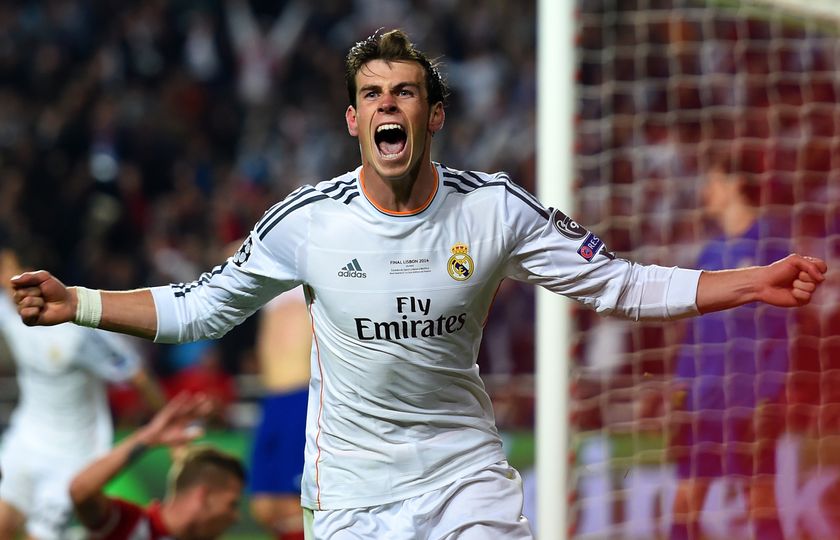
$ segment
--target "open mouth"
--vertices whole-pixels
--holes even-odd
[[[382,157],[388,159],[396,158],[405,149],[407,140],[407,135],[403,127],[397,124],[392,123],[380,125],[376,130],[374,137],[374,141]]]

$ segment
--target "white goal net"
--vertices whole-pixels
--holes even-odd
[[[574,364],[572,370],[572,517],[574,538],[840,539],[840,1],[579,0],[575,197],[575,219],[588,225],[616,255],[641,262],[690,267],[737,266],[760,263],[778,252],[793,251],[825,258],[830,268],[826,284],[809,307],[780,313],[750,306],[722,315],[664,324],[614,322],[585,310],[575,311]]]

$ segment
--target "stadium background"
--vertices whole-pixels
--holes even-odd
[[[536,2],[473,0],[176,1],[110,2],[91,0],[46,0],[0,4],[0,224],[28,242],[36,261],[70,283],[117,289],[191,280],[226,257],[229,244],[242,237],[268,206],[299,185],[323,180],[356,166],[359,151],[344,127],[343,56],[350,44],[380,27],[403,27],[424,50],[441,57],[453,91],[446,127],[436,138],[433,158],[453,167],[504,170],[526,188],[535,192]],[[702,242],[715,232],[699,211],[698,149],[706,142],[744,143],[764,181],[761,209],[799,249],[837,263],[840,256],[838,101],[837,61],[840,56],[836,25],[789,10],[747,8],[749,3],[696,0],[580,0],[579,15],[574,217],[597,233],[616,253],[644,262],[690,266]],[[627,325],[575,309],[575,332],[571,354],[574,444],[573,513],[581,536],[654,534],[634,520],[632,500],[668,499],[650,485],[668,486],[666,386],[682,330],[679,324]],[[839,428],[836,360],[840,357],[837,277],[832,277],[813,307],[790,314],[792,360],[784,429],[809,445],[807,470],[830,469]],[[218,341],[170,348],[137,342],[168,388],[200,387],[217,395],[220,405],[211,437],[246,456],[259,393],[253,350],[253,320]],[[507,281],[496,298],[479,361],[515,462],[533,487],[533,294],[531,288]],[[161,484],[145,483],[166,467],[165,454],[151,454],[112,488],[138,498],[160,495]],[[112,389],[117,424],[124,433],[148,414],[126,389]],[[5,418],[15,399],[7,367],[1,393]],[[259,535],[247,520],[229,538]],[[649,522],[661,525],[664,505]],[[648,474],[650,483],[629,483]]]
[[[376,1],[174,1],[34,0],[0,3],[0,224],[27,242],[38,265],[49,269],[67,283],[119,289],[192,280],[225,258],[229,244],[242,237],[269,206],[300,185],[324,180],[357,166],[358,148],[343,124],[347,100],[343,77],[343,58],[351,44],[381,27],[403,27],[432,56],[442,56],[454,92],[446,129],[436,139],[435,159],[457,166],[475,163],[492,170],[507,170],[534,191],[534,2]],[[200,387],[216,395],[221,404],[212,435],[246,456],[259,395],[253,351],[254,318],[221,340],[180,347],[161,347],[139,342],[150,364],[171,390]],[[485,345],[487,371],[502,374],[532,372],[532,291],[513,285],[499,296],[510,298],[494,328],[510,328]],[[114,488],[134,498],[161,495],[165,452],[142,463]],[[125,387],[111,391],[119,428],[129,429],[148,414]],[[5,420],[15,397],[8,367],[1,394]],[[235,534],[257,534],[251,523],[244,523]],[[519,423],[530,429],[529,417]]]

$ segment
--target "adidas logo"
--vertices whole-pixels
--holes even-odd
[[[351,261],[344,267],[339,270],[337,275],[340,277],[359,278],[366,278],[366,273],[362,269],[357,259],[355,258]]]

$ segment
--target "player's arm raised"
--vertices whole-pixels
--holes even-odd
[[[71,498],[80,521],[87,527],[94,530],[100,528],[107,519],[111,508],[110,499],[104,494],[103,489],[112,478],[148,449],[160,445],[173,447],[186,444],[204,432],[192,422],[207,415],[211,404],[206,396],[179,394],[165,405],[149,423],[124,439],[108,453],[91,463],[75,475],[69,489]]]
[[[12,277],[11,282],[14,292],[14,299],[23,322],[29,326],[42,325],[47,326],[70,322],[74,322],[107,330],[129,334],[152,340],[157,332],[157,316],[153,297],[149,289],[140,289],[128,291],[99,291],[89,302],[101,301],[101,312],[98,321],[89,321],[87,312],[79,312],[79,295],[92,293],[80,287],[68,287],[47,271],[40,270],[33,272],[28,272]]]
[[[811,295],[825,278],[827,264],[819,258],[807,257],[793,254],[769,265],[718,271],[705,271],[701,274],[698,285],[696,304],[700,313],[705,313],[722,310],[757,301],[780,307],[795,307],[810,303]]]

